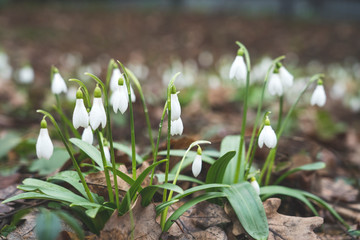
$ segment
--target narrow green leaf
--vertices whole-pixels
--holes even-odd
[[[231,159],[226,168],[223,180],[219,182],[230,184],[234,183],[235,174],[237,166],[238,150],[240,143],[240,136],[236,135],[238,136],[227,136],[222,140],[220,150],[220,155],[222,156],[231,151],[236,151],[236,152],[235,156]],[[240,166],[241,170],[245,168],[245,166]],[[244,156],[242,157],[245,157],[245,152],[244,150],[242,151]],[[240,180],[242,176],[240,172]]]
[[[113,145],[114,148],[119,150],[123,152],[131,158],[132,156],[132,152],[131,148],[127,146],[124,144],[114,142]],[[136,155],[136,162],[139,164],[143,162],[144,161],[142,157],[137,154]]]
[[[172,200],[164,202],[156,206],[155,211],[156,209],[156,214],[158,215],[163,211],[164,211],[165,208],[179,201],[179,199],[172,199]]]
[[[58,236],[61,230],[61,222],[57,215],[48,210],[44,210],[39,214],[37,215],[36,219],[36,223],[35,230],[37,239],[42,240],[57,239]]]
[[[171,190],[178,193],[182,193],[184,192],[183,189],[176,185],[175,185],[168,183],[164,183],[166,184],[158,185],[154,185],[146,187],[140,191],[140,193],[142,197],[142,204],[143,206],[147,206],[151,201],[152,200],[155,193],[158,189],[164,189]]]
[[[84,152],[92,159],[96,162],[96,164],[102,169],[100,170],[104,170],[104,166],[103,165],[100,151],[97,148],[90,144],[80,139],[75,138],[71,138],[70,141],[72,143]]]
[[[60,219],[61,219],[71,227],[74,231],[80,240],[84,239],[84,232],[82,228],[79,224],[78,221],[75,220],[74,217],[73,217],[65,212],[61,211],[56,211],[55,213],[57,214]]]
[[[19,134],[15,132],[10,132],[8,133],[0,139],[0,147],[1,145],[0,152],[0,159],[5,156],[6,156],[8,152],[14,148],[21,142],[21,138]]]
[[[204,182],[197,179],[196,178],[185,175],[179,175],[177,180],[180,181],[186,181],[193,182],[199,184],[205,184]],[[155,174],[155,175],[160,183],[164,182],[165,180],[165,174],[161,173],[162,174]],[[176,174],[168,174],[168,181],[173,181],[175,178]]]
[[[21,193],[12,197],[11,197],[7,199],[2,202],[4,204],[9,202],[18,200],[23,199],[41,199],[50,200],[61,201],[58,198],[51,196],[46,195],[42,193],[30,192],[24,192],[26,193]]]
[[[234,184],[228,188],[224,188],[223,191],[230,203],[243,227],[250,236],[256,239],[267,239],[269,233],[269,229],[265,212],[264,208],[261,201],[259,197],[249,182],[241,182],[243,183]]]
[[[209,192],[211,193],[206,193],[197,197],[194,198],[186,202],[173,213],[167,220],[165,224],[165,226],[163,230],[164,232],[168,231],[172,224],[185,212],[190,208],[198,203],[209,199],[225,197],[226,196],[225,193],[219,192]]]
[[[208,171],[206,178],[206,183],[221,183],[224,177],[224,174],[228,164],[233,157],[235,156],[236,152],[234,151],[230,151],[223,155],[213,164],[211,166]]]
[[[222,189],[230,187],[230,185],[224,184],[203,184],[205,185],[196,186],[186,190],[182,193],[175,196],[173,199],[180,199],[185,197],[191,194],[199,191],[213,189],[211,190],[216,190],[220,188]]]
[[[131,185],[136,181],[124,173],[117,169],[114,170],[116,170],[115,173],[118,176],[123,180],[129,184],[130,185]],[[110,166],[106,166],[106,169],[111,170],[109,171],[113,172],[113,168]]]
[[[59,173],[47,179],[49,181],[54,181],[58,180],[66,182],[72,186],[78,191],[79,191],[86,199],[87,195],[83,186],[80,182],[80,180],[79,176],[76,171],[62,171],[64,172],[59,172]]]

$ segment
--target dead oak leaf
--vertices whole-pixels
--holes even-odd
[[[309,217],[305,218],[301,217],[288,216],[280,214],[277,211],[281,204],[281,200],[277,198],[270,198],[263,203],[267,217],[269,226],[269,235],[268,240],[273,240],[284,239],[288,240],[295,239],[308,239],[306,240],[320,239],[313,231],[315,228],[320,227],[323,223],[323,218],[319,217]]]
[[[141,200],[139,197],[132,209],[132,214],[134,230],[132,228],[130,211],[122,216],[118,216],[118,211],[116,210],[105,225],[103,229],[100,234],[100,240],[115,239],[119,240],[126,239],[131,239],[132,230],[134,235],[134,239],[149,240],[158,240],[162,232],[160,225],[156,221],[156,214],[155,207],[152,203],[145,208],[141,206]]]

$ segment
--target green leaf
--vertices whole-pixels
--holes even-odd
[[[115,173],[118,176],[123,180],[129,184],[130,185],[131,185],[136,181],[134,180],[130,177],[124,173],[117,169],[114,170],[116,170]],[[107,169],[113,172],[113,168],[110,166],[106,166],[106,170]]]
[[[230,151],[223,155],[213,164],[211,166],[208,171],[206,178],[206,183],[221,183],[224,177],[224,174],[228,164],[233,157],[235,156],[236,152],[234,151]]]
[[[61,230],[61,222],[57,215],[56,215],[48,210],[42,210],[40,214],[37,215],[36,222],[35,230],[37,238],[37,239],[42,240],[56,239],[59,234]]]
[[[204,182],[197,179],[196,178],[185,175],[179,175],[177,180],[180,181],[186,181],[193,182],[199,184],[205,184]],[[161,173],[162,174],[155,174],[155,175],[160,183],[164,182],[165,180],[165,174]],[[175,178],[176,174],[170,174],[169,172],[168,177],[168,181],[173,181]]]
[[[182,193],[175,196],[173,199],[180,199],[185,197],[193,193],[204,190],[215,190],[220,188],[222,189],[230,187],[230,185],[224,184],[203,184],[205,185],[196,186],[186,190]]]
[[[131,158],[132,156],[132,152],[131,148],[123,144],[114,142],[113,145],[114,148],[119,150],[123,152]],[[137,153],[136,155],[136,162],[139,164],[143,162],[144,161],[141,156],[140,157]]]
[[[235,151],[236,153],[234,157],[229,162],[225,171],[223,180],[220,182],[230,184],[234,183],[235,175],[236,170],[237,166],[238,150],[240,142],[240,136],[227,136],[222,140],[220,150],[220,155],[222,156],[231,151]],[[240,174],[240,180],[242,180],[243,176],[243,171],[241,171]],[[242,165],[244,166],[240,166],[240,169],[244,170],[245,168],[244,164]],[[245,158],[245,152],[243,149],[243,154],[242,158]],[[243,163],[245,162],[243,160],[242,163]]]
[[[7,155],[8,152],[14,148],[21,142],[21,138],[19,134],[15,132],[10,132],[8,133],[0,139],[0,147],[1,145],[0,152],[0,159]]]
[[[269,232],[269,228],[264,208],[260,199],[253,188],[249,182],[241,182],[243,183],[234,184],[228,188],[224,188],[223,191],[229,201],[245,231],[252,237],[256,239],[267,239]]]
[[[33,162],[29,168],[29,169],[32,173],[37,171],[40,175],[47,175],[54,172],[56,170],[60,168],[69,158],[70,157],[66,149],[60,148],[55,148],[53,154],[49,160],[43,159],[38,159]]]
[[[326,164],[323,162],[314,162],[316,163],[307,164],[290,170],[285,173],[278,178],[274,183],[274,185],[277,185],[289,175],[299,171],[312,171],[322,169],[326,167]]]
[[[165,208],[179,201],[179,199],[172,199],[172,200],[164,202],[156,206],[155,211],[156,209],[156,213],[158,216],[161,212],[165,210]]]
[[[84,239],[84,232],[82,228],[76,220],[70,215],[65,212],[60,211],[56,211],[57,216],[71,227],[74,231],[80,240]]]
[[[13,201],[19,200],[22,199],[38,199],[53,200],[60,201],[55,197],[46,195],[42,193],[31,192],[27,192],[25,193],[21,193],[12,197],[11,197],[7,199],[2,202],[3,204],[6,203]]]
[[[164,189],[171,190],[178,193],[182,193],[184,192],[183,189],[176,185],[170,184],[171,183],[167,183],[160,185],[156,185],[148,186],[141,190],[140,193],[142,197],[142,204],[143,206],[147,206],[151,201],[155,193],[158,189]]]
[[[185,203],[174,212],[167,220],[164,227],[163,232],[164,232],[168,231],[172,224],[185,212],[190,208],[198,203],[209,199],[225,197],[226,196],[224,193],[220,192],[209,192],[211,193],[206,193],[190,200]],[[157,212],[158,212],[159,208],[156,208]]]
[[[103,165],[100,151],[97,148],[90,144],[80,139],[75,138],[71,138],[70,141],[72,143],[84,152],[92,159],[96,162],[96,164],[102,169],[100,170],[104,170],[104,166]]]

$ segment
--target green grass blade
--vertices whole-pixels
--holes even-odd
[[[84,152],[92,159],[96,162],[96,164],[102,169],[100,170],[104,170],[104,166],[103,165],[100,151],[97,148],[90,144],[80,139],[75,138],[71,138],[70,141],[72,143]]]
[[[204,184],[199,186],[193,187],[184,191],[183,193],[177,195],[172,199],[180,199],[185,197],[193,193],[204,190],[216,190],[220,188],[222,188],[221,189],[230,187],[230,185],[224,184]]]
[[[155,193],[158,189],[164,189],[171,190],[180,194],[184,192],[183,189],[176,185],[175,185],[168,183],[164,183],[166,184],[158,185],[154,185],[146,187],[140,191],[140,193],[142,197],[142,204],[143,206],[147,206],[151,201]]]
[[[236,152],[234,151],[230,151],[223,155],[213,164],[211,166],[208,171],[206,178],[206,183],[221,183],[224,177],[224,174],[228,164],[233,157],[235,156]]]
[[[187,181],[196,183],[201,185],[206,183],[197,179],[196,178],[185,175],[181,175],[180,173],[177,180],[180,181]],[[165,174],[161,173],[162,174],[155,174],[155,175],[160,183],[164,182],[165,180]],[[169,172],[168,177],[168,181],[172,181],[174,180],[176,175],[174,174],[170,174]]]

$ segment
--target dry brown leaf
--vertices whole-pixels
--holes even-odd
[[[162,232],[160,225],[155,221],[156,215],[155,207],[152,203],[145,208],[141,206],[141,200],[139,197],[132,209],[132,214],[134,226],[133,232],[134,234],[134,239],[151,240],[158,240]],[[118,216],[118,211],[116,210],[105,225],[103,229],[100,234],[100,239],[108,240],[109,239],[115,239],[119,240],[126,239],[131,239],[131,235],[132,229],[130,212],[129,212],[122,216]]]
[[[268,240],[275,240],[282,239],[286,240],[297,239],[305,239],[310,240],[319,238],[313,231],[315,228],[320,227],[323,223],[323,218],[319,217],[310,217],[304,218],[300,217],[288,216],[280,214],[277,211],[281,204],[281,200],[277,198],[270,198],[263,203],[268,220],[269,228],[269,235]]]
[[[320,196],[322,196],[325,200],[330,201],[336,201],[353,202],[357,201],[357,197],[359,193],[359,190],[346,183],[344,180],[340,179],[336,181],[333,180],[329,178],[322,178],[320,182],[321,189]]]
[[[34,229],[36,225],[36,213],[34,212],[31,213],[26,215],[21,219],[24,219],[25,221],[17,227],[14,231],[10,233],[7,237],[8,240],[34,240],[36,239],[36,235],[35,234]]]

